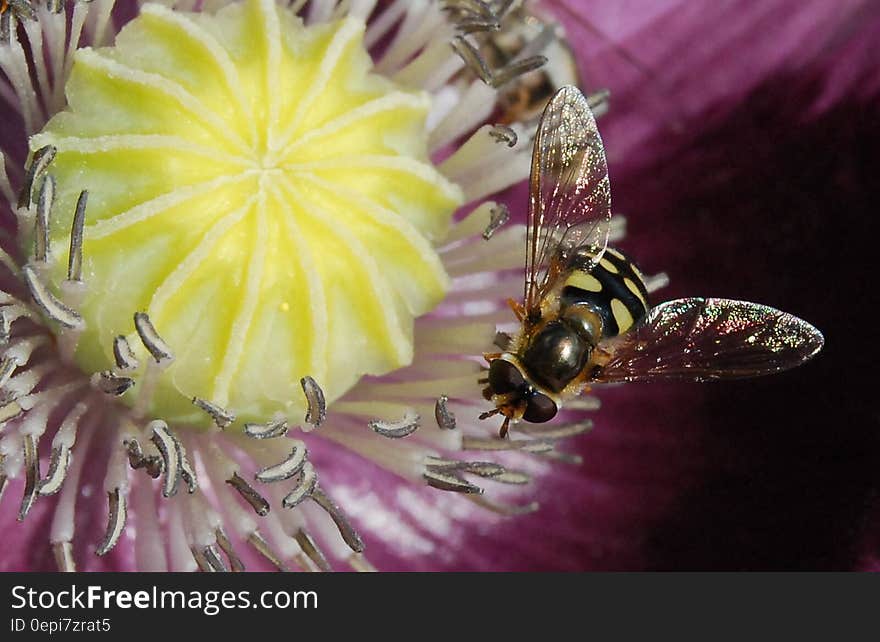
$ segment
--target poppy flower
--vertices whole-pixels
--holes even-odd
[[[483,3],[377,3],[294,2],[289,6],[255,1],[176,6],[48,5],[9,4],[4,15],[17,13],[8,44],[0,45],[0,95],[8,108],[0,132],[6,170],[4,306],[7,421],[0,436],[6,491],[0,511],[3,569],[170,570],[279,567],[411,570],[847,567],[865,563],[872,531],[863,529],[876,479],[866,465],[877,449],[866,428],[843,435],[827,429],[844,387],[828,389],[828,360],[772,380],[711,386],[625,386],[604,391],[597,426],[569,455],[554,440],[589,428],[583,417],[566,427],[502,442],[480,421],[479,354],[491,348],[495,326],[512,320],[502,301],[520,292],[523,232],[516,224],[498,228],[508,202],[514,218],[524,215],[523,187],[495,196],[528,174],[529,123],[492,127],[503,99],[467,47],[496,17],[472,13]],[[546,2],[574,45],[585,89],[609,86],[614,108],[602,123],[616,208],[629,216],[627,248],[650,273],[665,270],[673,279],[663,296],[710,294],[757,300],[802,315],[828,331],[843,324],[840,306],[815,296],[814,286],[843,297],[815,255],[828,256],[828,212],[865,213],[868,180],[858,156],[878,87],[869,61],[879,22],[868,2],[830,9],[819,2],[732,3],[706,11],[681,2],[656,2],[647,10],[572,1]],[[828,123],[842,123],[843,140],[828,135]]]

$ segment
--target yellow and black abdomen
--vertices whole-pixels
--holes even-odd
[[[564,282],[561,296],[563,308],[574,305],[586,306],[597,314],[602,324],[601,337],[595,337],[596,341],[625,333],[644,318],[649,308],[646,289],[642,275],[636,266],[621,251],[608,247],[597,265],[590,271],[593,256],[587,249],[581,249],[574,253],[568,264],[569,272]]]

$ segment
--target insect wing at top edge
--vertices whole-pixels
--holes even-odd
[[[800,318],[764,305],[734,300],[710,298],[688,298],[665,302],[653,308],[641,326],[607,346],[612,357],[593,378],[599,382],[680,380],[701,381],[752,377],[782,371],[799,365],[817,354],[825,343],[820,331]]]
[[[605,152],[595,119],[583,94],[574,86],[565,86],[556,93],[546,107],[538,127],[532,158],[526,249],[526,268],[524,304],[527,313],[536,310],[544,293],[552,282],[559,258],[570,249],[583,246],[590,247],[594,254],[594,265],[598,262],[607,244],[611,217],[610,189]]]

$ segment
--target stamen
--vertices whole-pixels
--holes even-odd
[[[492,87],[496,89],[500,88],[509,82],[522,75],[524,75],[540,68],[546,64],[548,59],[542,55],[538,55],[514,61],[500,69],[495,70],[492,77],[491,82]]]
[[[120,396],[135,385],[135,380],[129,377],[124,377],[113,374],[111,371],[103,371],[93,375],[91,379],[92,385],[102,392],[112,396]]]
[[[294,536],[294,538],[300,546],[305,554],[315,565],[321,572],[331,572],[332,569],[325,555],[308,532],[303,529],[299,529]]]
[[[506,143],[509,148],[512,148],[516,146],[518,139],[517,133],[511,127],[500,124],[495,124],[489,131],[489,135],[493,137],[498,143]]]
[[[202,551],[195,547],[191,547],[190,551],[192,556],[196,563],[198,568],[202,572],[214,572],[215,569],[211,566]]]
[[[45,478],[40,483],[38,492],[42,496],[48,496],[57,493],[61,488],[64,481],[71,462],[71,452],[69,447],[64,444],[60,444],[52,449],[50,458],[49,469]]]
[[[232,572],[242,572],[246,570],[245,566],[238,555],[236,554],[232,545],[225,531],[221,528],[215,529],[215,535],[218,545],[228,559],[230,568]]]
[[[368,425],[376,433],[386,438],[397,439],[405,437],[416,431],[420,425],[420,416],[409,408],[402,419],[396,422],[377,420],[370,421]]]
[[[464,18],[456,21],[456,28],[460,33],[467,34],[481,32],[492,32],[500,30],[501,25],[498,21],[475,18]]]
[[[331,518],[336,525],[344,541],[354,552],[359,553],[363,552],[364,548],[364,544],[361,538],[341,510],[323,491],[320,487],[315,487],[311,497]]]
[[[304,420],[315,428],[317,428],[323,423],[326,417],[326,404],[323,392],[320,387],[312,377],[307,376],[301,379],[301,385],[308,403],[308,410]]]
[[[134,370],[138,368],[139,363],[130,346],[127,340],[124,336],[120,335],[114,338],[113,347],[114,356],[117,367],[122,370]]]
[[[453,471],[472,474],[501,483],[521,485],[531,482],[531,477],[525,473],[514,471],[494,462],[479,461],[475,462],[442,459],[434,457],[427,457],[426,466],[430,469],[437,471],[449,472]]]
[[[246,423],[244,426],[245,433],[250,437],[257,439],[270,439],[285,436],[289,428],[287,421],[283,419],[278,420],[269,422],[265,424],[260,424]]]
[[[26,473],[26,479],[23,497],[18,516],[18,521],[23,522],[33,505],[38,495],[38,486],[40,478],[40,474],[39,459],[37,449],[37,438],[32,434],[23,434],[24,442],[24,454]]]
[[[508,207],[502,203],[491,209],[490,212],[491,217],[488,225],[482,235],[483,239],[487,241],[491,239],[495,232],[509,220],[510,214]]]
[[[47,145],[35,151],[26,171],[22,187],[17,204],[19,209],[26,209],[30,207],[32,200],[32,195],[33,187],[37,178],[44,172],[54,159],[57,153],[57,149],[51,145]]]
[[[49,236],[49,219],[51,210],[54,200],[56,184],[54,178],[51,174],[46,176],[41,185],[39,192],[35,222],[34,247],[34,260],[38,262],[46,262],[48,258]]]
[[[146,456],[137,440],[133,438],[122,443],[126,446],[131,468],[136,470],[145,467],[145,471],[151,478],[156,479],[164,472],[165,466],[164,462],[161,458],[154,456]]]
[[[317,475],[311,463],[306,462],[302,467],[299,483],[294,489],[283,498],[282,505],[286,508],[291,509],[297,506],[305,499],[313,494],[317,487]]]
[[[60,572],[71,573],[76,571],[76,565],[73,556],[73,552],[72,543],[68,541],[62,541],[51,544],[56,564]]]
[[[248,543],[259,553],[274,565],[279,571],[286,572],[290,570],[282,559],[276,554],[262,535],[258,531],[254,531],[247,538]]]
[[[216,404],[197,397],[193,397],[192,402],[195,406],[207,413],[212,418],[214,422],[221,430],[225,430],[229,426],[235,421],[236,415],[232,412],[227,410]]]
[[[493,79],[492,72],[487,63],[477,48],[462,36],[455,36],[451,42],[451,46],[464,62],[467,67],[481,80],[487,85],[491,85]]]
[[[229,569],[221,557],[214,545],[209,545],[202,549],[201,553],[208,566],[208,570],[214,572],[229,572]]]
[[[435,404],[435,419],[439,428],[446,430],[454,430],[456,427],[456,420],[455,416],[448,408],[448,397],[445,395],[441,395],[437,400]]]
[[[265,483],[277,482],[288,479],[300,473],[305,465],[307,459],[308,453],[306,446],[302,441],[294,440],[294,445],[290,454],[284,461],[278,464],[264,468],[257,473],[254,477],[259,481]]]
[[[155,361],[159,364],[173,360],[174,356],[170,348],[156,331],[147,314],[142,312],[137,312],[134,316],[134,324],[137,332],[144,346],[153,357]]]
[[[270,511],[270,506],[268,501],[263,497],[253,488],[236,472],[230,478],[226,480],[226,483],[233,487],[241,496],[254,510],[260,516],[266,516]]]
[[[423,476],[428,485],[441,490],[479,495],[483,493],[483,489],[454,474],[445,472],[431,468],[427,468]]]
[[[88,191],[82,191],[79,196],[77,202],[71,230],[67,279],[71,281],[81,282],[82,278],[82,259],[83,233],[85,218],[85,214],[88,198]]]
[[[159,451],[163,461],[165,476],[163,486],[163,496],[167,498],[176,495],[181,476],[181,469],[180,464],[181,456],[179,443],[169,431],[167,423],[160,420],[154,420],[147,426],[151,431],[151,440]]]
[[[554,447],[553,444],[544,441],[532,440],[517,440],[493,438],[478,438],[465,436],[462,441],[462,450],[506,451],[519,451],[534,454],[543,454],[552,451]]]
[[[122,493],[118,487],[112,491],[108,491],[108,521],[104,537],[96,552],[97,556],[103,556],[113,549],[118,542],[124,529],[127,518],[127,503],[126,496]]]
[[[186,485],[188,494],[194,494],[198,487],[198,483],[195,471],[191,465],[185,448],[182,443],[179,443],[180,452],[181,456],[180,461],[180,466],[181,478]]]
[[[0,362],[0,388],[6,385],[18,365],[17,361],[5,355]]]
[[[27,285],[34,300],[41,309],[50,319],[55,321],[67,328],[80,330],[84,328],[84,321],[79,314],[62,303],[40,282],[34,269],[31,265],[24,265],[23,274]]]

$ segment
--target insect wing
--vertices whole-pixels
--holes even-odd
[[[565,85],[549,101],[540,121],[533,151],[530,184],[529,214],[527,226],[525,291],[523,303],[528,314],[539,310],[541,299],[561,267],[560,263],[571,248],[586,246],[593,250],[594,265],[598,263],[607,244],[611,219],[610,188],[604,147],[587,100],[577,88]]]
[[[797,317],[764,305],[734,300],[711,298],[689,298],[665,302],[653,308],[641,326],[616,340],[607,347],[612,354],[611,359],[593,378],[600,382],[680,380],[702,381],[751,377],[785,370],[801,364],[819,352],[825,342],[822,334],[813,326]]]

